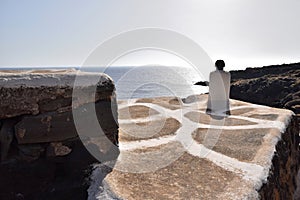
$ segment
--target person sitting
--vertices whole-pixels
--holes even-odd
[[[210,73],[209,80],[209,92],[206,112],[209,114],[214,115],[230,115],[229,97],[230,87],[230,81],[231,77],[230,73],[223,70],[225,66],[225,62],[222,60],[218,60],[215,62],[216,70]]]

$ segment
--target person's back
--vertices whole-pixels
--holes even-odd
[[[229,102],[230,82],[231,77],[229,72],[222,71],[225,65],[224,61],[220,60],[219,59],[216,63],[217,70],[210,73],[209,82],[209,94],[207,106],[207,112],[210,113],[221,114],[223,113],[230,114]]]

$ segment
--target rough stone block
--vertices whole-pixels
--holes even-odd
[[[49,112],[34,116],[25,116],[20,122],[16,124],[15,129],[15,134],[19,144],[38,143],[48,142],[61,141],[76,137],[78,132],[85,136],[92,137],[96,137],[105,136],[109,138],[113,143],[113,144],[117,144],[118,130],[118,125],[112,111],[112,106],[110,101],[100,101],[93,103],[86,104],[77,108],[72,111],[62,112],[63,113],[55,112]],[[75,113],[77,120],[78,127],[76,127],[74,122],[73,113]],[[99,124],[103,131],[102,133],[98,131],[95,127],[99,127]],[[96,115],[91,114],[93,111],[95,107]]]
[[[114,89],[114,85],[111,78],[104,74],[83,72],[71,69],[69,70],[62,70],[16,71],[0,71],[0,119],[13,117],[26,114],[36,115],[44,112],[55,111],[60,108],[71,106],[72,98],[74,99],[73,105],[77,107],[86,103],[97,101],[101,99],[106,99],[110,97]],[[76,96],[74,96],[73,89],[77,89]]]
[[[13,128],[16,123],[16,119],[5,119],[4,121],[3,119],[0,128],[0,138],[1,156],[1,161],[5,160],[7,156],[11,143],[13,139],[14,132],[14,128]]]

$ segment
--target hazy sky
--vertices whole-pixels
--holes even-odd
[[[77,66],[82,64],[92,50],[96,48],[99,44],[112,36],[124,31],[144,27],[156,27],[170,29],[185,35],[199,44],[213,60],[220,58],[225,60],[229,69],[239,68],[247,66],[257,66],[269,64],[277,64],[295,62],[300,62],[300,0],[294,0],[171,0],[81,0],[59,0],[37,1],[29,0],[24,1],[10,0],[0,0],[0,67],[11,66]],[[153,55],[156,64],[178,64],[176,59],[163,60],[164,56]],[[137,57],[135,64],[143,64]],[[151,64],[149,59],[145,64]],[[128,64],[125,59],[123,64]],[[162,59],[160,63],[158,57]]]

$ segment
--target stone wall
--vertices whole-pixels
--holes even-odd
[[[295,63],[293,64],[288,64],[269,66],[258,68],[248,68],[245,70],[235,71],[231,71],[232,78],[231,93],[231,98],[269,106],[288,109],[293,111],[297,119],[293,120],[288,130],[289,134],[285,133],[282,141],[277,146],[277,151],[273,161],[273,166],[271,170],[271,176],[268,184],[265,184],[261,191],[262,199],[270,199],[272,196],[275,199],[291,199],[291,193],[295,190],[296,184],[296,174],[295,170],[299,167],[298,163],[300,158],[297,158],[296,154],[299,150],[298,147],[299,143],[298,140],[292,140],[292,136],[299,135],[299,130],[295,121],[297,120],[299,126],[300,120],[300,63]],[[300,199],[300,189],[298,186],[295,199]],[[294,160],[287,159],[287,155],[293,156]],[[298,176],[298,185],[300,184],[300,176]]]
[[[272,165],[269,174],[267,182],[263,185],[259,192],[261,200],[277,199],[275,200],[284,199],[294,199],[294,194],[296,190],[297,186],[297,175],[299,168],[299,130],[296,117],[294,117],[291,121],[285,132],[282,134],[282,138],[277,144],[275,153],[272,160]]]
[[[48,71],[0,71],[0,141],[1,149],[0,178],[0,199],[63,199],[77,198],[84,199],[86,195],[86,186],[83,185],[86,171],[91,163],[98,162],[86,149],[82,142],[94,145],[101,156],[105,156],[109,150],[118,145],[118,135],[117,108],[114,83],[106,74],[85,73],[73,70],[52,70]],[[83,127],[74,126],[74,115]],[[95,132],[93,126],[100,125],[102,131]],[[78,130],[85,135],[79,137]]]

